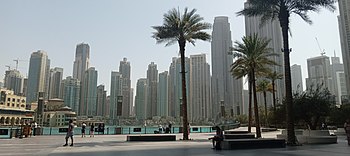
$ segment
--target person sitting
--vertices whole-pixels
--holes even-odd
[[[215,126],[216,131],[216,135],[213,137],[208,139],[211,140],[212,140],[213,148],[213,149],[220,150],[221,150],[221,141],[223,141],[223,132],[219,126]]]

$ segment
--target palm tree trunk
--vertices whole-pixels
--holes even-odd
[[[260,126],[259,115],[258,111],[257,96],[256,86],[255,79],[255,71],[256,70],[252,69],[252,86],[253,90],[254,102],[254,108],[255,120],[256,132],[256,136],[257,138],[261,138],[261,133]]]
[[[187,110],[187,102],[186,85],[186,79],[185,62],[185,45],[186,41],[183,39],[182,41],[180,38],[179,43],[180,50],[181,64],[181,70],[182,88],[182,106],[181,110],[183,115],[183,140],[189,140],[188,135],[188,127]]]
[[[294,128],[294,113],[293,108],[292,89],[291,85],[290,64],[290,59],[289,38],[288,34],[289,30],[289,13],[286,8],[285,6],[281,6],[281,12],[279,16],[280,23],[281,29],[282,27],[283,43],[284,58],[285,78],[285,88],[287,111],[286,110],[287,118],[287,144],[290,145],[296,145],[296,140]]]
[[[273,105],[274,109],[273,107],[274,112],[276,112],[276,101],[275,88],[275,82],[276,81],[272,80],[272,89],[273,101]]]
[[[265,112],[265,126],[268,126],[268,121],[267,110],[267,106],[266,95],[266,91],[263,91],[264,100]]]
[[[249,134],[251,132],[252,120],[252,84],[251,75],[249,75],[248,78],[248,84],[249,88],[248,89],[249,95],[249,99],[248,114],[248,130]]]

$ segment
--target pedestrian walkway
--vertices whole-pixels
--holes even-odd
[[[347,144],[344,136],[339,136],[338,140],[338,144],[322,145],[306,145],[295,147],[290,147],[279,149],[238,150],[216,151],[211,148],[211,142],[207,139],[215,134],[213,133],[193,133],[189,136],[194,140],[184,141],[179,140],[182,136],[182,134],[176,134],[179,141],[163,142],[126,142],[126,135],[97,135],[93,138],[88,137],[82,138],[79,136],[75,136],[75,142],[73,147],[61,147],[64,143],[64,135],[57,136],[39,136],[21,139],[16,138],[12,139],[0,139],[0,156],[5,156],[39,155],[62,156],[66,155],[73,156],[92,156],[96,155],[103,156],[113,156],[117,155],[122,156],[158,156],[162,155],[171,156],[204,156],[227,155],[250,156],[256,155],[263,156],[281,156],[285,155],[290,156],[313,156],[311,155],[324,156],[328,155],[337,156],[350,156],[350,148]],[[263,133],[263,137],[275,137],[277,133],[275,132],[269,132],[267,133]]]

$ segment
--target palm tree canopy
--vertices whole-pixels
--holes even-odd
[[[278,64],[274,61],[269,59],[269,57],[273,56],[277,56],[279,55],[275,53],[271,53],[272,49],[268,47],[270,40],[259,38],[257,34],[255,34],[251,36],[246,36],[242,38],[243,42],[243,43],[236,41],[234,47],[231,48],[232,53],[231,51],[233,57],[237,59],[236,60],[231,66],[231,72],[236,78],[240,78],[246,75],[249,75],[249,71],[250,73],[254,68],[255,74],[260,75],[260,73],[264,73],[270,70],[268,66],[272,65],[276,65]]]
[[[157,43],[166,43],[166,47],[172,45],[182,40],[189,42],[195,46],[195,40],[200,39],[200,40],[209,41],[211,36],[207,33],[202,30],[210,29],[212,24],[204,22],[202,23],[203,19],[200,15],[196,14],[196,9],[192,9],[190,12],[186,7],[183,14],[178,10],[174,8],[164,15],[163,20],[163,26],[153,26],[152,28],[156,30],[152,37],[156,39]]]
[[[282,79],[283,78],[283,74],[279,73],[275,71],[274,72],[270,72],[266,73],[266,78],[272,81],[277,81],[275,80]]]
[[[257,86],[257,92],[272,92],[272,86],[270,82],[268,80],[264,79],[260,81],[258,81]]]
[[[330,11],[334,11],[335,9],[334,2],[335,4],[336,0],[248,0],[250,4],[249,6],[241,11],[237,12],[238,15],[253,16],[261,16],[261,18],[262,24],[271,19],[272,20],[276,18],[282,18],[284,14],[285,15],[289,16],[290,14],[294,13],[298,15],[305,21],[310,24],[312,24],[312,22],[308,15],[308,12],[319,12],[322,7],[329,9]]]

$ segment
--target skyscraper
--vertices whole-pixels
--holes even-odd
[[[344,76],[346,84],[347,88],[346,86],[348,97],[348,99],[350,99],[350,95],[349,97],[350,91],[350,1],[348,0],[340,0],[338,1],[339,5],[339,10],[340,16],[338,16],[339,27],[340,35],[341,46],[343,62],[344,66],[344,72],[345,76]]]
[[[332,64],[330,65],[331,73],[332,80],[334,88],[334,93],[336,97],[336,104],[342,104],[342,96],[343,98],[347,96],[346,87],[345,77],[344,70],[344,65],[340,63],[340,58],[335,56],[333,57],[331,57]]]
[[[73,111],[77,113],[79,111],[80,95],[81,82],[77,79],[75,79],[70,76],[66,77],[62,82],[62,90],[61,94],[62,94],[65,106],[72,108],[72,112]]]
[[[130,97],[131,84],[130,75],[131,69],[130,62],[127,61],[127,58],[123,58],[123,61],[120,61],[119,72],[121,73],[123,80],[122,93],[123,99],[123,103],[122,110],[123,108],[122,115],[124,117],[129,117],[131,113],[131,109],[130,109],[132,105],[131,102]]]
[[[62,99],[62,96],[64,95],[60,95],[61,85],[63,74],[63,68],[56,67],[52,69],[50,69],[49,90],[49,99],[58,98]]]
[[[322,88],[327,88],[334,96],[334,90],[332,81],[330,65],[330,61],[329,57],[325,56],[317,56],[319,57],[315,57],[307,59],[308,73],[308,77],[306,80],[306,85],[307,89],[311,87],[316,88],[318,85],[324,87]]]
[[[117,100],[118,96],[122,96],[122,93],[123,81],[121,73],[113,71],[111,72],[111,76],[110,99],[110,110],[109,115],[112,123],[114,124],[116,123],[117,115]]]
[[[5,73],[4,84],[4,88],[14,91],[14,94],[22,96],[23,94],[23,87],[24,79],[23,77],[18,70],[7,70]]]
[[[212,62],[212,78],[211,82],[212,90],[211,88],[212,98],[212,110],[213,118],[218,119],[225,114],[232,115],[237,115],[233,112],[241,112],[241,110],[237,110],[237,108],[240,108],[242,104],[242,97],[243,83],[242,79],[234,79],[230,72],[230,67],[233,62],[232,57],[228,55],[228,53],[232,44],[230,27],[230,23],[228,21],[228,17],[222,16],[218,16],[220,17],[215,17],[214,22],[212,34],[211,50]],[[224,108],[225,112],[222,111],[218,108]]]
[[[82,81],[84,74],[84,73],[89,67],[90,49],[89,45],[84,43],[81,43],[76,46],[76,50],[75,59],[73,67],[73,78],[77,79],[80,81]]]
[[[276,72],[280,74],[284,74],[284,67],[283,69],[284,62],[283,58],[284,60],[283,54],[281,51],[283,45],[283,41],[281,32],[281,28],[278,20],[269,21],[271,20],[269,20],[261,27],[260,17],[251,17],[245,16],[245,26],[246,36],[257,34],[259,38],[264,38],[270,40],[269,46],[267,47],[272,49],[271,53],[275,53],[279,55],[280,56],[273,56],[269,58],[279,64],[279,66],[271,66],[270,69],[274,72]],[[280,101],[284,98],[285,92],[284,78],[275,81],[276,94],[276,98]],[[267,95],[267,100],[271,107],[272,103],[272,93],[268,92]],[[263,103],[263,97],[261,94],[258,98],[259,102],[257,103]],[[246,8],[250,5],[248,1],[244,4]]]
[[[148,89],[147,94],[148,92],[147,112],[146,117],[148,118],[152,118],[153,116],[157,116],[157,92],[158,74],[157,66],[154,62],[150,62],[152,63],[148,65],[147,76],[147,81]]]
[[[293,93],[296,92],[302,92],[303,90],[302,73],[301,69],[301,65],[299,65],[295,64],[291,66],[291,73],[292,85],[292,89]]]
[[[168,85],[168,109],[169,116],[171,116],[179,119],[181,114],[181,108],[180,106],[182,102],[182,89],[181,68],[181,58],[177,58],[176,57],[172,58],[172,63],[171,63],[169,68]],[[185,57],[185,69],[186,75],[185,73],[186,81],[186,89],[187,97],[189,96],[189,82],[190,59],[187,57]],[[187,98],[188,101],[187,103],[189,104],[189,98]]]
[[[97,87],[97,106],[96,110],[97,114],[95,115],[100,116],[105,116],[106,114],[106,108],[105,110],[106,106],[106,100],[107,96],[106,94],[105,87],[104,85],[100,85],[98,86]]]
[[[147,103],[147,95],[148,97],[147,90],[147,79],[145,78],[142,78],[138,79],[136,87],[135,105],[135,115],[137,119],[142,120],[146,119]]]
[[[211,93],[210,92],[210,67],[208,63],[206,61],[206,55],[204,54],[201,54],[197,55],[191,55],[190,58],[190,84],[189,89],[190,87],[189,100],[189,120],[193,123],[199,122],[201,121],[205,121],[211,118],[211,107],[210,102],[211,98],[210,97]]]
[[[26,99],[27,104],[29,104],[38,100],[38,93],[43,91],[44,95],[43,96],[46,100],[48,96],[48,83],[49,79],[50,61],[46,52],[41,50],[36,51],[31,54],[29,66],[28,80],[27,91],[27,101]],[[30,108],[30,105],[27,107]]]
[[[95,69],[94,67],[90,67],[90,68],[86,70],[83,76],[83,80],[81,88],[81,92],[80,107],[80,111],[79,115],[82,116],[96,116],[97,114],[97,81],[98,73]]]
[[[163,71],[165,72],[159,73],[159,80],[157,92],[158,93],[157,108],[157,116],[168,116],[168,71]]]

